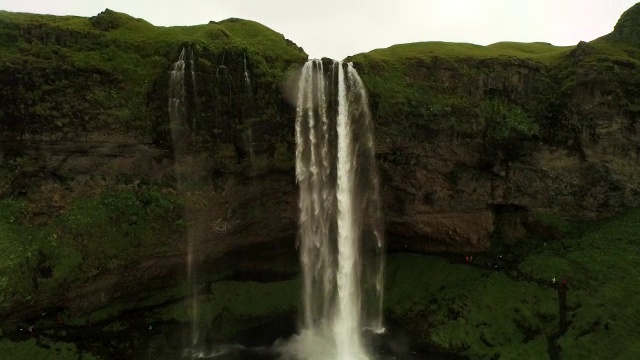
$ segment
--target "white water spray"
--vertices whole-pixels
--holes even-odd
[[[300,188],[299,207],[299,243],[304,285],[303,294],[302,331],[300,335],[281,348],[285,357],[303,360],[358,360],[369,359],[362,336],[364,328],[372,328],[377,331],[382,331],[383,230],[379,201],[379,180],[375,163],[373,143],[373,129],[364,87],[353,65],[335,61],[327,72],[321,60],[311,60],[304,65],[299,84],[296,120],[296,177]]]

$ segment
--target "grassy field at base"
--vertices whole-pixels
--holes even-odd
[[[484,265],[415,254],[394,254],[389,257],[386,305],[389,316],[400,320],[418,333],[424,343],[467,356],[472,359],[544,359],[549,357],[549,346],[555,346],[562,359],[640,359],[640,307],[635,305],[640,297],[640,210],[634,210],[617,218],[592,225],[583,234],[552,241],[545,247],[543,239],[517,267],[489,269]],[[560,303],[558,287],[563,279],[567,280],[566,310],[567,328],[564,332],[560,327]],[[557,341],[546,338],[558,334]]]
[[[2,359],[13,360],[27,359],[40,360],[99,360],[100,358],[78,350],[74,343],[54,342],[43,340],[38,341],[34,338],[30,338],[29,340],[16,342],[8,340],[0,340],[0,352]]]

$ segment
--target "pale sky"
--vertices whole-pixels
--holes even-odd
[[[313,1],[293,0],[90,0],[0,0],[0,10],[63,15],[93,16],[107,8],[141,18],[159,26],[202,24],[234,17],[257,21],[281,33],[301,47],[313,58],[324,56],[339,59],[358,53],[402,43],[422,41],[441,41],[466,42],[485,45],[500,41],[547,42],[557,45],[575,45],[581,40],[589,41],[611,32],[620,15],[638,0],[369,0],[319,0]]]

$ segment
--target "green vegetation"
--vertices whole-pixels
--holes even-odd
[[[614,33],[587,43],[582,42],[576,46],[559,47],[544,43],[523,43],[503,42],[485,46],[461,43],[427,42],[396,45],[352,56],[348,60],[353,61],[369,91],[378,136],[384,139],[412,139],[418,142],[434,142],[438,140],[458,141],[464,139],[481,141],[486,150],[484,155],[490,163],[497,160],[496,151],[503,156],[508,153],[528,154],[541,143],[561,147],[583,156],[587,141],[598,142],[596,123],[608,119],[615,114],[637,114],[638,104],[635,99],[640,96],[636,86],[640,79],[640,49],[632,41],[624,41],[619,35],[627,22],[635,21],[632,14],[622,18]],[[596,106],[585,99],[592,96],[599,99],[597,93],[603,97],[614,94],[606,102],[611,114],[594,114],[591,107]],[[490,105],[500,103],[503,110]],[[490,107],[493,115],[486,116]]]
[[[554,276],[567,278],[569,282],[568,303],[570,310],[569,319],[570,325],[568,331],[559,341],[565,359],[598,358],[633,359],[640,355],[640,329],[636,326],[640,320],[640,311],[634,302],[640,295],[640,244],[637,240],[640,236],[640,210],[633,210],[613,220],[603,222],[581,236],[564,238],[559,241],[551,243],[546,250],[528,258],[520,265],[522,272],[536,279],[546,280]]]
[[[539,43],[526,44],[512,43],[499,43],[488,46],[451,43],[414,43],[394,46],[354,56],[349,59],[356,64],[372,98],[372,106],[378,122],[377,129],[386,138],[406,137],[418,140],[427,140],[442,136],[472,138],[484,133],[487,142],[500,139],[516,143],[521,141],[521,131],[511,132],[518,129],[529,135],[536,133],[535,126],[531,121],[536,121],[531,102],[520,98],[513,99],[509,91],[522,91],[529,87],[534,74],[549,66],[555,65],[570,52],[571,48]],[[510,86],[510,89],[501,89],[491,98],[487,99],[483,89],[495,87],[492,83],[497,87]],[[504,107],[509,107],[508,113],[514,116],[498,116]],[[500,108],[490,105],[497,103],[502,104]],[[496,110],[488,115],[487,110]]]
[[[13,199],[0,200],[0,297],[0,313],[4,314],[6,310],[17,303],[25,305],[36,304],[43,306],[55,296],[60,295],[71,286],[104,272],[136,263],[142,258],[155,254],[162,254],[175,247],[175,241],[183,236],[183,227],[180,221],[181,207],[172,193],[165,193],[154,187],[138,189],[127,188],[119,189],[105,189],[94,196],[78,198],[48,224],[35,225],[31,223],[28,201]],[[165,224],[162,228],[156,224]]]
[[[530,43],[500,42],[486,46],[464,43],[430,42],[413,43],[396,45],[383,49],[377,49],[367,53],[355,55],[350,59],[356,62],[388,63],[392,63],[401,66],[415,60],[435,59],[452,60],[458,59],[477,60],[501,58],[513,58],[544,62],[552,62],[560,60],[561,56],[566,54],[574,47],[559,47],[544,43]]]
[[[255,22],[237,19],[230,19],[217,23],[184,27],[156,27],[143,20],[133,18],[127,15],[107,10],[92,18],[47,16],[0,11],[0,44],[3,48],[0,64],[3,75],[0,79],[0,95],[7,101],[0,114],[0,131],[27,136],[69,137],[88,132],[126,133],[135,137],[158,138],[158,132],[167,126],[158,124],[158,118],[167,119],[166,106],[167,73],[184,47],[193,51],[197,60],[196,71],[206,77],[216,76],[219,65],[231,69],[238,68],[238,77],[232,80],[242,83],[243,57],[247,58],[251,74],[261,78],[255,90],[259,102],[277,103],[267,91],[273,91],[284,79],[284,74],[292,65],[301,63],[306,57],[302,50],[279,34]],[[211,96],[203,92],[196,97]]]
[[[609,36],[621,41],[623,41],[637,46],[640,45],[640,4],[636,4],[624,12],[614,28],[614,32]]]
[[[283,316],[293,316],[298,308],[300,288],[299,279],[268,283],[229,281],[214,282],[206,295],[198,297],[198,319],[199,327],[205,329],[212,327],[211,332],[213,337],[218,340],[227,340],[250,328],[258,326],[272,319]],[[165,321],[174,320],[184,323],[189,323],[192,318],[191,309],[186,301],[150,312],[147,317],[156,321]]]
[[[49,359],[103,359],[130,357],[138,359],[176,359],[181,353],[183,344],[176,334],[187,333],[191,328],[190,299],[184,297],[184,290],[181,285],[167,290],[152,294],[149,298],[130,307],[121,308],[109,306],[82,317],[65,318],[64,325],[59,328],[41,321],[37,323],[38,332],[35,338],[23,339],[0,339],[0,351],[11,354],[16,359],[36,358]],[[299,300],[297,296],[291,296],[300,292],[299,279],[262,283],[247,281],[228,281],[218,279],[204,289],[198,303],[199,321],[198,327],[202,336],[217,343],[229,341],[247,332],[267,325],[272,332],[274,321],[284,320],[288,322],[294,318]],[[82,336],[87,332],[92,332],[92,336]]]
[[[547,358],[549,342],[546,337],[559,333],[560,306],[557,288],[563,279],[567,279],[567,331],[561,333],[556,343],[563,359],[607,358],[618,359],[636,359],[640,354],[640,329],[636,326],[640,320],[640,309],[634,304],[640,293],[640,242],[640,210],[636,209],[614,219],[583,226],[579,232],[576,226],[558,220],[554,221],[563,237],[559,239],[526,239],[538,245],[531,246],[520,263],[513,267],[502,267],[495,270],[483,269],[486,259],[478,258],[473,266],[420,255],[394,255],[389,258],[386,305],[390,317],[400,320],[419,333],[424,342],[452,352],[459,352],[473,359],[484,359],[498,356],[502,359]],[[505,258],[509,257],[510,248],[503,248]],[[541,220],[551,227],[555,226],[549,221]]]
[[[451,264],[444,260],[416,255],[397,255],[389,257],[388,294],[385,305],[388,309],[390,317],[405,323],[412,331],[416,331],[425,342],[443,350],[466,355],[473,359],[489,358],[498,355],[501,359],[540,358],[546,354],[546,332],[554,328],[557,314],[557,302],[555,292],[547,288],[542,288],[531,282],[514,280],[502,273],[482,270],[461,264]]]
[[[0,12],[0,70],[0,93],[5,105],[0,111],[0,140],[20,143],[41,140],[104,140],[115,143],[153,142],[165,148],[177,149],[182,146],[170,132],[167,110],[167,92],[170,71],[181,52],[185,52],[187,86],[185,124],[191,141],[178,156],[188,155],[191,151],[208,152],[219,167],[197,176],[187,169],[189,178],[165,176],[161,180],[112,174],[109,170],[100,168],[86,177],[60,173],[45,163],[42,157],[24,154],[20,144],[16,154],[3,152],[0,180],[0,315],[15,304],[43,306],[68,289],[98,275],[132,266],[147,257],[177,251],[185,232],[182,206],[178,198],[176,180],[186,190],[211,183],[224,172],[258,173],[248,166],[249,159],[241,136],[248,126],[263,128],[254,136],[259,173],[275,167],[288,169],[292,139],[282,131],[293,122],[294,113],[280,95],[279,88],[290,72],[307,58],[302,50],[283,36],[254,21],[231,19],[197,26],[157,27],[145,21],[107,9],[93,18]],[[247,89],[244,82],[245,61],[252,88]]]
[[[45,340],[36,341],[36,339],[32,338],[28,340],[19,342],[14,342],[7,340],[0,340],[0,351],[2,351],[3,357],[7,359],[28,359],[51,360],[96,360],[101,359],[83,351],[79,351],[73,343],[56,342]]]

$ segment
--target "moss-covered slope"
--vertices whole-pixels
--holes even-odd
[[[569,102],[576,101],[582,105],[589,105],[574,96],[580,88],[607,79],[618,91],[620,112],[636,109],[635,91],[627,87],[638,82],[637,69],[640,64],[640,49],[625,42],[617,40],[618,36],[607,36],[588,43],[582,42],[576,46],[557,47],[546,43],[523,43],[503,42],[485,46],[462,43],[446,43],[436,42],[403,44],[352,56],[348,59],[356,63],[371,94],[373,107],[379,121],[379,129],[387,135],[403,134],[423,140],[436,137],[443,132],[466,137],[483,136],[483,140],[498,142],[523,135],[527,138],[552,142],[554,136],[570,136],[553,130],[565,126],[562,116],[571,111]],[[492,114],[519,110],[527,113],[520,117],[514,114],[498,121]],[[545,116],[554,118],[556,124],[549,124]],[[581,123],[575,131],[583,130],[588,124]],[[530,129],[523,129],[524,121],[532,124]],[[503,104],[495,109],[495,101]]]
[[[282,168],[291,169],[292,162],[281,157],[293,144],[287,130],[292,127],[295,112],[279,90],[289,75],[308,58],[302,49],[269,28],[250,20],[232,19],[197,26],[156,27],[143,20],[108,10],[90,18],[0,12],[0,99],[0,295],[0,317],[19,318],[49,306],[79,306],[87,310],[104,304],[112,296],[131,294],[140,283],[159,285],[150,278],[181,277],[187,237],[209,238],[254,224],[266,232],[259,234],[235,234],[244,241],[269,235],[261,224],[268,215],[281,216],[282,211],[268,211],[256,197],[271,186],[283,190],[284,177],[274,181],[249,181],[254,185],[227,186],[229,178]],[[191,73],[185,92],[188,145],[179,149],[172,137],[168,112],[168,92],[171,70],[183,50],[186,54],[186,71]],[[86,288],[87,293],[68,292],[90,281],[102,285]],[[201,256],[229,248],[220,242],[217,249],[200,250]],[[136,267],[137,280],[122,274]],[[272,230],[284,239],[293,231]],[[283,225],[278,220],[269,222],[273,228]],[[96,296],[106,288],[114,289],[106,295]],[[139,267],[150,267],[149,273]]]
[[[386,302],[389,316],[404,323],[410,330],[419,333],[422,341],[455,353],[465,354],[471,359],[499,358],[504,359],[634,359],[640,356],[640,309],[635,305],[640,285],[638,274],[640,245],[637,240],[640,235],[640,210],[634,209],[615,219],[576,227],[572,233],[555,241],[548,238],[531,239],[528,250],[519,261],[512,258],[513,248],[498,249],[489,256],[478,256],[466,263],[464,256],[452,257],[447,260],[419,255],[395,254],[390,256],[388,266],[388,288]]]
[[[638,173],[640,98],[640,49],[626,33],[636,28],[636,6],[624,14],[613,33],[590,42],[581,42],[575,46],[559,47],[543,43],[500,43],[484,46],[470,44],[434,42],[397,45],[350,57],[368,89],[376,126],[380,163],[387,188],[385,192],[389,233],[401,239],[395,246],[425,250],[477,251],[487,247],[506,213],[517,212],[524,215],[517,222],[521,232],[537,231],[535,223],[528,222],[528,214],[542,211],[560,218],[603,218],[640,204],[640,179]]]
[[[217,88],[216,74],[219,67],[224,67],[233,80],[228,91],[239,92],[243,87],[242,73],[245,59],[249,73],[255,77],[254,88],[255,106],[268,108],[280,106],[275,91],[284,79],[283,75],[291,66],[299,64],[307,58],[304,52],[281,35],[255,22],[236,19],[196,26],[172,27],[156,27],[143,20],[106,9],[94,18],[66,17],[0,12],[0,45],[4,49],[0,58],[0,87],[4,105],[0,114],[0,129],[4,137],[14,136],[73,137],[82,134],[94,137],[123,134],[136,137],[157,139],[166,117],[167,73],[185,46],[195,53],[195,68],[203,86],[194,96],[193,102],[203,99],[201,121],[213,112],[226,113],[231,111],[229,104],[212,105],[211,88]],[[277,122],[277,117],[270,116],[270,121]]]
[[[640,44],[640,4],[636,4],[624,12],[615,27],[613,33],[606,36],[617,40],[638,46]]]

